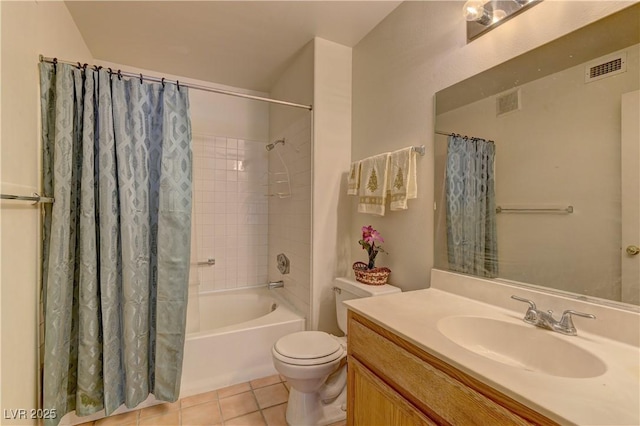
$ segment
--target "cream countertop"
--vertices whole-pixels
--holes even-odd
[[[529,407],[562,424],[623,425],[640,425],[640,351],[638,347],[583,331],[579,328],[583,323],[579,318],[575,320],[579,336],[566,336],[543,329],[534,329],[541,333],[552,333],[556,337],[581,348],[600,358],[606,365],[606,371],[597,377],[585,378],[560,377],[509,366],[477,354],[461,347],[442,334],[437,327],[438,321],[446,317],[463,315],[490,318],[534,328],[522,321],[527,305],[523,304],[521,311],[513,311],[434,288],[376,297],[350,300],[345,303],[350,309],[395,333],[429,353],[489,385]]]

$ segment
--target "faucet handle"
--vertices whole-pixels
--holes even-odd
[[[532,301],[528,299],[527,299],[514,295],[511,296],[512,299],[527,303],[529,304],[530,309],[536,310],[536,304]]]
[[[511,297],[512,299],[527,303],[530,305],[523,319],[523,321],[530,324],[537,325],[538,321],[538,313],[536,305],[533,301],[518,296],[512,295]]]
[[[560,327],[567,332],[569,332],[564,334],[570,334],[575,336],[578,332],[573,324],[573,320],[570,318],[574,315],[578,317],[596,319],[596,316],[592,314],[586,314],[583,312],[568,310],[562,313],[562,317],[560,320]]]

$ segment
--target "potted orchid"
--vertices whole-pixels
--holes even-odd
[[[359,242],[363,249],[367,251],[368,257],[368,263],[360,262],[355,262],[353,266],[357,281],[367,284],[376,285],[381,285],[386,283],[391,270],[385,267],[379,268],[375,268],[375,263],[376,257],[379,252],[386,252],[379,243],[385,242],[381,234],[370,225],[362,227],[362,238]]]

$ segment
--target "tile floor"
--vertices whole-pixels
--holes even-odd
[[[286,426],[285,415],[288,397],[288,385],[280,375],[273,375],[221,389],[184,398],[174,403],[166,403],[98,420],[94,422],[84,423],[77,426],[180,426],[214,426],[219,425],[232,426]],[[347,421],[342,421],[329,426],[345,426]]]

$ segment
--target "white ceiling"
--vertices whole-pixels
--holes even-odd
[[[66,5],[92,54],[96,59],[243,88],[268,92],[288,63],[303,46],[316,36],[350,47],[354,46],[398,5],[400,1],[67,1]]]

